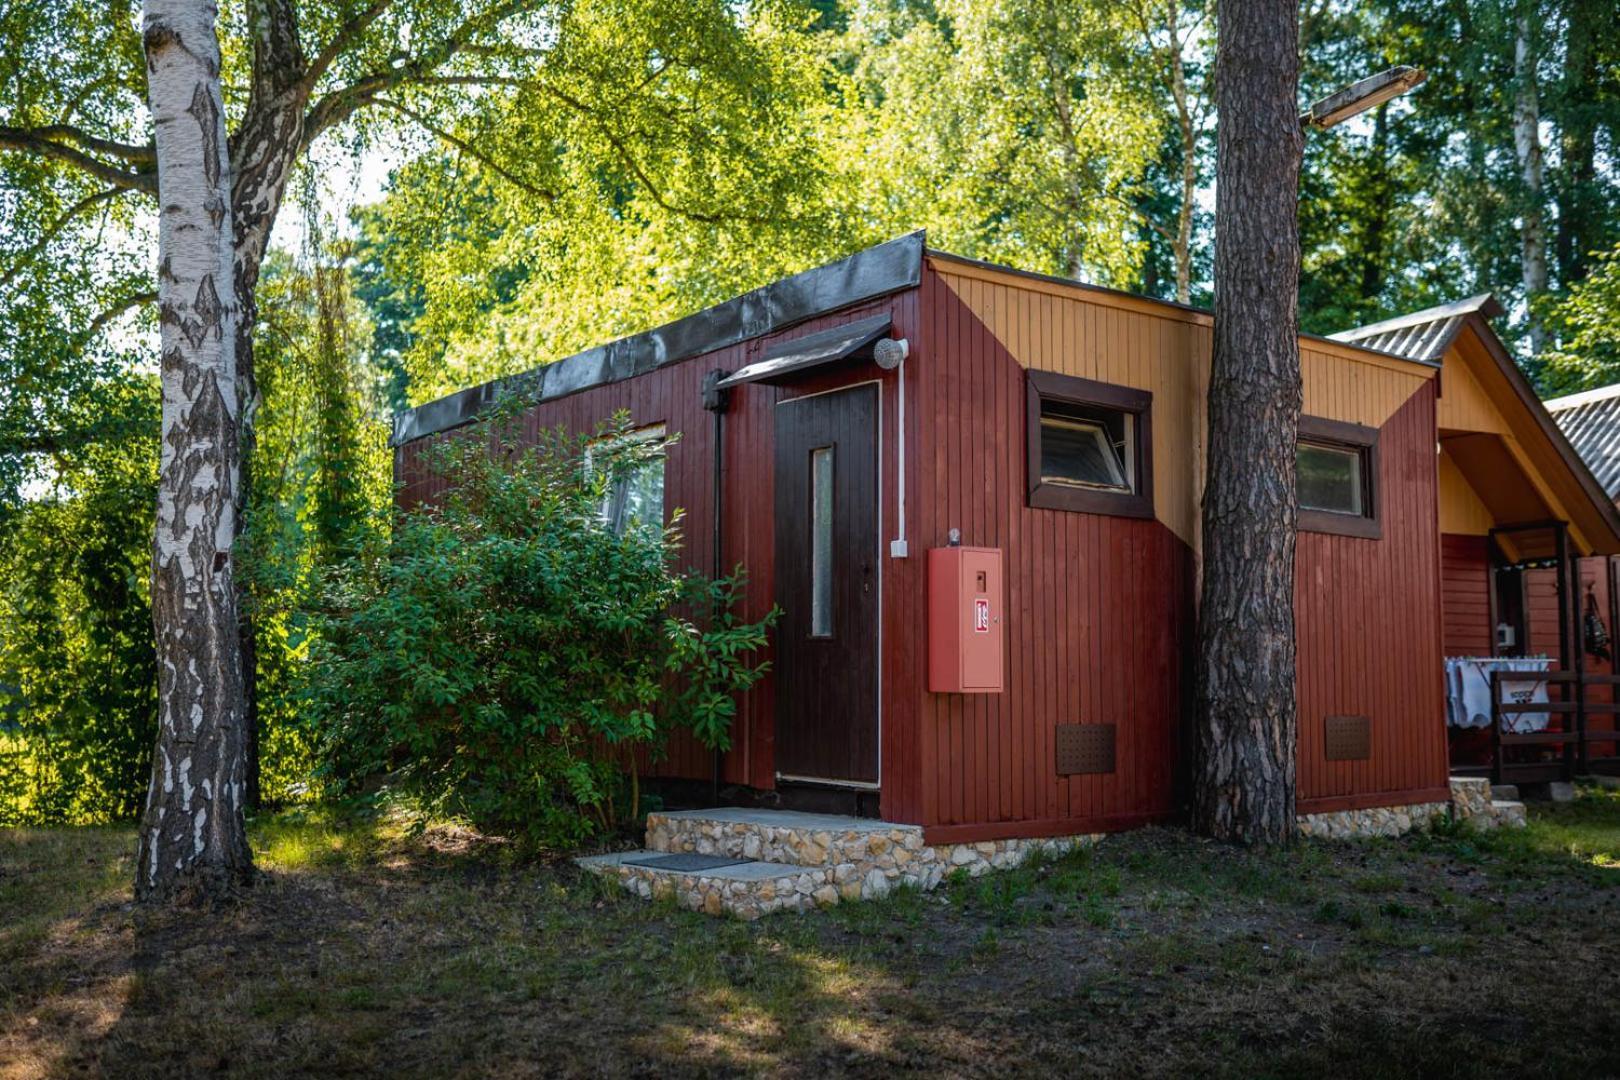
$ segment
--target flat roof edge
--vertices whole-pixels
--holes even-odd
[[[784,278],[656,328],[634,334],[520,373],[474,386],[396,414],[389,443],[393,447],[466,424],[498,400],[519,392],[537,403],[627,379],[676,362],[781,330],[825,314],[920,285],[926,235],[920,230],[857,252],[843,259]]]
[[[1082,281],[1076,279],[1006,266],[934,248],[927,248],[925,256],[984,271],[993,272],[1053,285],[1071,287],[1085,292],[1126,299],[1160,307],[1167,310],[1211,318],[1212,310],[1176,301]],[[1440,361],[1400,355],[1342,339],[1333,335],[1325,335],[1301,330],[1297,332],[1300,340],[1339,347],[1436,371],[1441,367]]]

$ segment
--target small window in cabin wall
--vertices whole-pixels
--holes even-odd
[[[1365,494],[1365,452],[1358,448],[1301,441],[1298,446],[1296,486],[1299,508],[1356,516],[1365,516],[1367,502]]]
[[[600,511],[603,522],[617,535],[624,535],[628,530],[644,528],[663,529],[665,517],[664,494],[665,458],[661,448],[665,441],[664,425],[653,425],[630,432],[625,438],[606,444],[611,448],[621,448],[629,444],[657,444],[661,451],[639,461],[611,484],[604,496]]]
[[[1040,482],[1087,489],[1128,493],[1136,491],[1134,416],[1124,411],[1057,401],[1042,401],[1040,418],[1041,444]]]

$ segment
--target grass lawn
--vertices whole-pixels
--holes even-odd
[[[132,829],[0,830],[0,1078],[65,1075],[488,1075],[1021,1073],[1274,1076],[1620,1076],[1620,793],[1587,791],[1571,806],[1534,809],[1530,829],[1508,834],[1443,833],[1390,842],[1306,844],[1276,855],[1237,851],[1159,829],[1116,835],[1092,852],[919,894],[748,924],[720,921],[611,893],[570,866],[518,861],[501,845],[445,829],[410,839],[390,823],[293,813],[258,822],[252,834],[263,877],[242,904],[222,913],[146,913],[130,906]]]

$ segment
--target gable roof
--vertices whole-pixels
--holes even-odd
[[[1411,360],[1439,362],[1469,316],[1476,314],[1488,318],[1500,314],[1502,309],[1489,292],[1468,298],[1329,335],[1330,339],[1355,344]]]
[[[1620,383],[1610,386],[1549,400],[1544,403],[1546,408],[1611,500],[1620,496]]]
[[[1470,298],[1329,335],[1334,340],[1356,344],[1405,358],[1439,361],[1459,343],[1458,338],[1468,330],[1511,392],[1507,400],[1516,400],[1525,411],[1519,415],[1531,422],[1526,430],[1538,431],[1568,471],[1594,512],[1592,525],[1600,522],[1606,537],[1589,536],[1595,550],[1609,553],[1620,552],[1620,513],[1605,486],[1595,477],[1592,467],[1576,449],[1531,386],[1507,348],[1487,320],[1503,311],[1490,293],[1483,293]]]

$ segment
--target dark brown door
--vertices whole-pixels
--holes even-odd
[[[858,783],[878,782],[878,661],[877,386],[868,384],[778,403],[776,410],[776,539],[775,562],[776,597],[783,614],[777,637],[776,771],[783,776]]]

